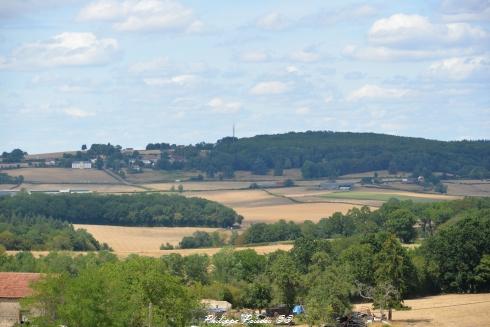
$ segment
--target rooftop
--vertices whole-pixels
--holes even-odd
[[[8,272],[0,272],[0,298],[22,298],[28,296],[32,294],[32,290],[30,287],[30,283],[33,281],[39,280],[42,274],[36,273],[30,273]]]

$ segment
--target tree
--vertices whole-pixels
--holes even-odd
[[[416,232],[414,226],[416,222],[416,217],[410,210],[402,208],[404,209],[398,209],[388,214],[388,218],[386,224],[386,228],[389,232],[393,233],[399,237],[404,243],[408,243],[413,241],[416,236]]]
[[[392,316],[392,309],[400,307],[403,302],[403,296],[407,291],[407,281],[414,273],[410,270],[414,266],[408,261],[410,260],[395,235],[391,234],[384,242],[380,252],[376,255],[374,260],[375,272],[374,274],[376,286],[375,306],[389,309],[388,319],[391,320]]]
[[[351,309],[351,303],[349,297],[352,286],[346,273],[331,265],[328,269],[315,278],[313,285],[310,287],[305,299],[305,304],[306,320],[309,325],[323,325],[327,323],[334,323],[336,318],[346,315]]]
[[[265,162],[262,158],[257,158],[254,162],[251,168],[252,173],[256,175],[266,175],[268,171],[268,168]]]
[[[87,150],[87,146],[88,145],[84,144],[81,146],[81,150],[83,151]]]
[[[243,306],[247,308],[258,309],[262,309],[267,307],[270,303],[272,299],[272,289],[269,283],[263,280],[257,280],[252,283],[247,285],[241,300]]]
[[[274,176],[283,176],[283,166],[281,161],[277,161],[274,166]]]
[[[184,188],[182,184],[179,184],[178,187],[178,192],[181,193],[184,191]]]
[[[272,283],[275,287],[275,291],[277,295],[277,298],[287,305],[290,310],[293,308],[299,288],[301,284],[301,276],[298,270],[295,262],[287,252],[280,252],[273,260],[269,269],[268,274]]]

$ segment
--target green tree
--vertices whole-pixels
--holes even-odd
[[[408,243],[413,241],[416,236],[416,232],[414,226],[416,222],[416,217],[409,209],[401,208],[389,213],[388,218],[385,225],[387,230],[388,231],[398,236],[404,243]]]
[[[263,280],[259,279],[250,284],[248,284],[245,290],[241,300],[243,306],[247,308],[258,309],[262,309],[267,307],[270,303],[272,299],[272,289],[269,283]]]
[[[270,279],[275,288],[276,298],[288,306],[289,309],[292,309],[301,285],[301,275],[297,268],[296,263],[287,252],[279,252],[272,260],[268,273]]]

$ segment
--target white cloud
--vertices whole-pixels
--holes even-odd
[[[477,78],[487,76],[490,71],[490,58],[487,56],[478,56],[476,57],[460,57],[450,58],[436,62],[430,65],[428,75],[433,78],[442,79],[456,80],[456,81],[468,79],[473,77]]]
[[[3,64],[0,63],[0,68],[5,68],[24,69],[50,67],[65,66],[79,66],[103,64],[107,63],[111,60],[118,49],[118,42],[114,39],[110,38],[98,39],[93,33],[84,33],[64,32],[46,40],[25,44],[13,50],[11,55],[5,60]]]
[[[287,24],[286,20],[282,15],[277,12],[271,12],[259,18],[256,23],[256,26],[263,29],[268,30],[279,30],[285,28]]]
[[[327,104],[331,103],[333,100],[333,96],[329,95],[324,97],[324,102]]]
[[[311,112],[310,108],[306,106],[301,106],[303,107],[299,107],[294,111],[299,115],[306,115],[310,113]]]
[[[95,116],[95,113],[93,112],[83,110],[76,107],[69,107],[64,109],[64,113],[69,116],[76,118],[84,118],[88,117]]]
[[[189,86],[194,84],[198,81],[198,77],[195,75],[187,74],[183,74],[185,75],[179,75],[168,78],[145,78],[144,81],[146,85],[153,86],[165,86],[169,85],[182,86]]]
[[[269,59],[269,55],[265,52],[261,51],[249,51],[241,54],[240,59],[245,62],[263,62],[268,60]]]
[[[192,10],[176,1],[172,0],[127,0],[123,1],[107,0],[98,0],[82,8],[77,19],[84,21],[112,21],[115,29],[121,31],[168,31],[197,32],[202,30],[203,24],[200,20],[196,18]]]
[[[372,43],[383,45],[412,46],[420,47],[422,43],[429,47],[440,45],[462,45],[474,42],[480,42],[488,38],[488,33],[484,30],[465,23],[434,24],[426,17],[417,15],[395,14],[387,18],[380,19],[374,22],[368,33],[369,39]]]
[[[261,82],[257,84],[252,88],[251,87],[250,93],[254,95],[280,94],[287,92],[289,88],[285,83],[278,81],[269,81],[265,82]]]
[[[235,113],[237,112],[241,109],[242,105],[240,102],[226,101],[219,97],[215,97],[209,101],[207,105],[212,108],[213,112],[220,113]]]
[[[401,98],[409,95],[413,92],[407,89],[391,88],[385,88],[377,85],[367,84],[360,88],[350,93],[347,98],[348,101],[356,101],[364,99],[386,99]]]
[[[164,57],[160,57],[148,61],[140,62],[134,64],[129,67],[129,71],[133,73],[137,73],[150,72],[154,71],[159,70],[168,66],[168,58]]]
[[[304,50],[300,50],[300,51],[293,52],[290,56],[292,60],[303,62],[314,62],[319,60],[321,56],[317,53],[313,51]]]

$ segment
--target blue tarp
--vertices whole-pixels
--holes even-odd
[[[302,305],[295,305],[292,311],[294,313],[292,314],[298,315],[302,313],[304,313],[304,309]]]

